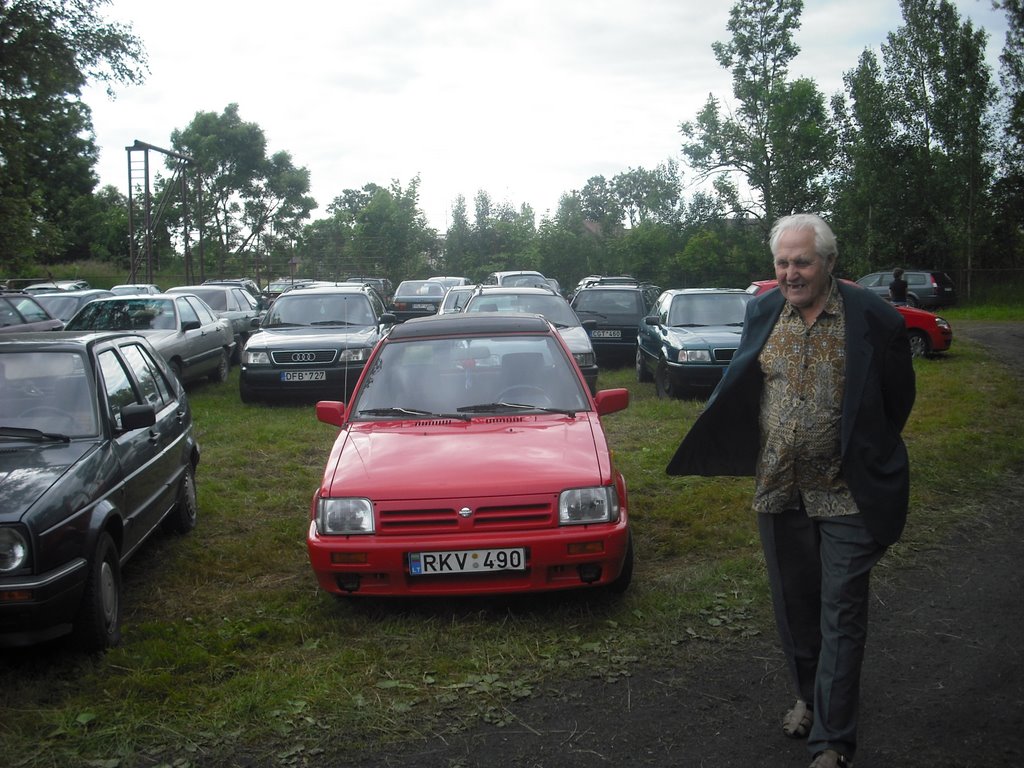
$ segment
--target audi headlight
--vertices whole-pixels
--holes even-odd
[[[261,350],[252,350],[246,349],[244,355],[246,363],[250,365],[270,365],[270,358],[268,352]]]
[[[316,521],[318,534],[325,535],[373,534],[375,530],[374,519],[371,500],[364,498],[321,498],[317,501],[317,514]]]
[[[680,350],[678,360],[681,363],[707,363],[711,362],[711,355],[709,350],[703,349],[696,349],[694,350]]]
[[[573,356],[578,366],[582,368],[593,366],[595,363],[595,354],[592,352],[586,352],[584,353],[573,353]]]
[[[368,348],[343,349],[338,357],[341,362],[358,362],[365,361],[369,356],[371,350]]]
[[[941,317],[936,317],[936,325],[940,328],[946,330],[950,329],[950,325],[948,321]]]
[[[572,489],[562,492],[559,499],[559,525],[568,525],[612,522],[618,519],[620,511],[617,493],[613,486]]]
[[[0,528],[0,573],[13,572],[25,566],[28,558],[28,542],[20,530],[13,528]]]

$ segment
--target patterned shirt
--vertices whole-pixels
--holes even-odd
[[[754,511],[772,513],[799,508],[801,499],[810,517],[824,517],[856,514],[858,510],[841,475],[840,433],[845,363],[845,322],[842,298],[833,280],[823,311],[809,328],[798,310],[787,302],[759,357],[764,383],[760,412],[762,442],[756,477],[756,488],[753,505]]]

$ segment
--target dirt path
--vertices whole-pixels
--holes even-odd
[[[856,768],[974,768],[1017,765],[1024,762],[1024,540],[1018,527],[1024,482],[1019,479],[982,514],[982,523],[957,531],[940,548],[916,554],[914,566],[895,568],[884,561],[875,571],[870,637],[862,684],[861,744]],[[411,744],[357,761],[367,768],[484,768],[590,768],[608,766],[805,768],[810,762],[803,743],[784,738],[777,723],[790,698],[773,632],[751,640],[722,646],[707,664],[655,669],[641,668],[614,684],[588,680],[564,686],[560,697],[542,696],[513,706],[519,724],[504,728],[488,726],[458,736]],[[955,332],[989,348],[1024,379],[1024,323],[959,323]]]

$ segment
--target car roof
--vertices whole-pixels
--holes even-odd
[[[553,288],[540,286],[506,286],[484,285],[478,287],[477,292],[481,295],[530,295],[559,296]]]
[[[323,284],[310,285],[294,288],[282,294],[282,297],[334,294],[366,295],[368,291],[373,291],[372,287],[363,284],[339,282],[327,285]]]
[[[732,288],[685,288],[683,289],[667,289],[663,292],[674,296],[679,295],[717,294],[747,294],[746,289]]]
[[[504,333],[553,333],[549,324],[541,315],[515,312],[496,312],[492,313],[454,313],[414,318],[396,326],[391,330],[387,338],[391,340],[451,335],[466,335]]]
[[[0,351],[11,351],[12,347],[39,349],[45,348],[68,349],[78,349],[111,339],[129,338],[147,340],[140,334],[129,331],[106,331],[84,330],[82,331],[42,331],[14,333],[0,336]]]

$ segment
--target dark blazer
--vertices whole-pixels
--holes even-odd
[[[915,378],[906,327],[901,315],[885,301],[868,290],[838,282],[845,309],[846,335],[846,368],[841,423],[842,475],[872,535],[885,546],[898,540],[905,523],[909,498],[909,460],[901,434],[915,400]],[[760,449],[759,414],[763,380],[758,358],[786,302],[777,288],[748,303],[742,338],[737,352],[705,408],[686,435],[666,469],[669,475],[754,476]]]

